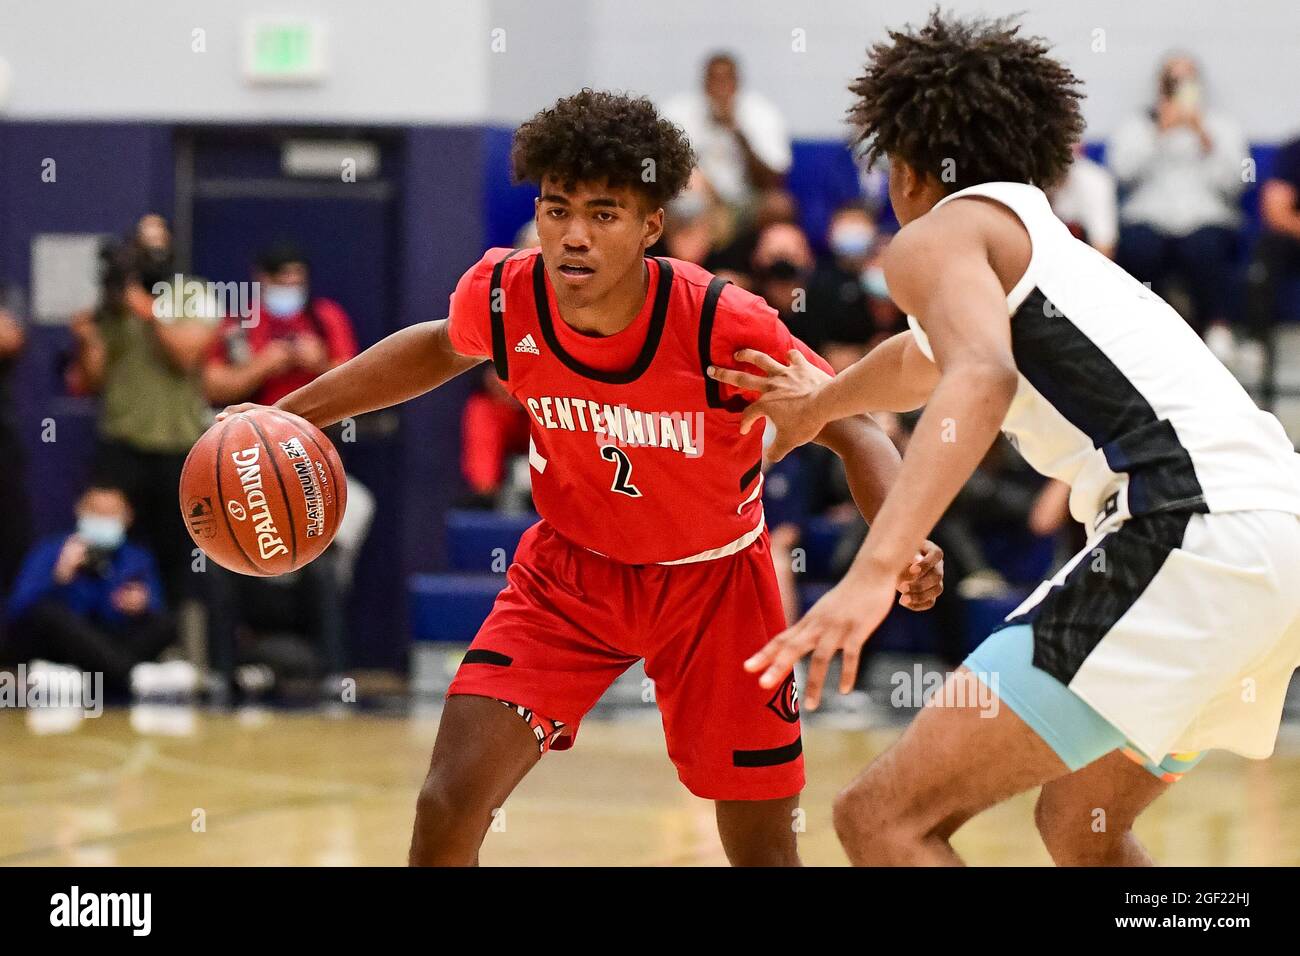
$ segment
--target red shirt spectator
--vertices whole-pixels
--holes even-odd
[[[522,406],[503,388],[493,369],[489,368],[484,373],[484,389],[473,394],[467,401],[462,414],[462,473],[472,492],[482,503],[488,503],[495,497],[504,479],[506,463],[511,456],[528,454],[529,418]]]
[[[284,355],[281,361],[266,364],[266,373],[252,393],[242,397],[227,399],[226,403],[245,400],[268,405],[311,381],[320,374],[355,356],[357,349],[350,319],[340,305],[326,298],[318,298],[310,301],[302,311],[287,317],[268,316],[260,309],[246,329],[241,318],[225,319],[219,340],[215,344],[210,361],[244,366],[255,358],[282,347]]]
[[[340,305],[326,298],[309,296],[309,270],[304,258],[293,247],[278,246],[261,257],[256,275],[259,293],[252,316],[228,318],[210,356],[204,379],[209,400],[216,406],[246,401],[269,405],[356,355],[357,349],[351,321]]]

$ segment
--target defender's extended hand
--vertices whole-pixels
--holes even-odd
[[[829,664],[836,652],[842,652],[840,693],[848,693],[855,683],[861,647],[886,616],[894,600],[896,583],[883,576],[874,577],[855,581],[847,578],[829,591],[793,626],[775,637],[743,664],[750,673],[761,672],[760,685],[765,688],[774,688],[806,653],[812,652],[807,682],[800,699],[809,710],[817,709]]]
[[[853,572],[828,592],[793,626],[775,637],[743,664],[747,671],[760,674],[760,686],[774,688],[806,653],[812,652],[807,684],[801,697],[810,711],[818,707],[827,669],[835,653],[842,650],[840,693],[849,693],[855,684],[862,646],[888,614],[896,591],[902,593],[899,604],[912,610],[925,610],[932,606],[943,589],[942,549],[926,540],[911,565],[891,583],[885,575],[876,574],[854,577]]]
[[[746,435],[756,420],[765,416],[776,426],[776,437],[766,454],[768,461],[779,461],[794,448],[812,441],[825,425],[812,406],[818,391],[832,378],[810,362],[796,348],[788,351],[789,365],[782,364],[765,353],[750,349],[742,349],[734,354],[735,361],[758,367],[765,374],[757,375],[735,369],[712,366],[708,368],[709,377],[744,390],[760,393],[761,397],[746,409],[741,418],[741,432]]]

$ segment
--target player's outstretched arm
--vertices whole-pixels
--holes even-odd
[[[752,349],[736,352],[735,360],[760,367],[767,375],[758,376],[731,368],[710,367],[708,374],[716,380],[759,393],[761,397],[746,410],[740,426],[745,434],[758,418],[768,418],[777,428],[777,437],[766,453],[770,461],[779,461],[794,448],[815,439],[828,422],[874,411],[911,411],[925,403],[938,379],[938,370],[920,351],[910,330],[891,337],[832,379],[821,372],[793,349],[786,366]]]
[[[854,415],[828,422],[814,440],[831,449],[842,460],[850,490],[855,502],[868,524],[874,521],[898,475],[901,465],[900,456],[892,440],[876,422],[867,415]],[[910,610],[923,611],[933,606],[943,590],[943,550],[927,539],[919,548],[912,561],[897,579],[896,586],[900,594],[899,603]]]
[[[986,241],[979,230],[951,216],[921,218],[901,231],[887,253],[886,273],[896,301],[919,320],[928,335],[941,377],[913,434],[895,480],[849,573],[794,626],[778,636],[745,663],[765,687],[775,687],[805,653],[814,652],[804,699],[811,709],[817,706],[829,661],[836,652],[844,651],[842,686],[853,681],[861,646],[889,612],[898,576],[991,446],[1015,394],[1018,380],[1010,345],[1010,326],[1004,290],[989,262]]]
[[[876,411],[909,412],[921,407],[928,401],[939,379],[938,369],[921,351],[910,329],[890,337],[840,373],[820,391],[815,405],[816,411],[828,421],[854,414]]]
[[[276,407],[300,416],[322,428],[346,418],[399,404],[433,389],[485,360],[481,357],[464,356],[455,351],[451,343],[448,319],[416,324],[393,333],[347,362],[327,372],[278,401]],[[253,407],[249,404],[228,407],[218,418]]]

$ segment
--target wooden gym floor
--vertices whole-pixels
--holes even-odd
[[[28,711],[0,710],[0,865],[391,865],[404,863],[415,797],[436,731],[436,709],[399,717],[250,710],[223,714],[176,709],[116,711],[60,729],[35,727]],[[575,750],[546,757],[506,805],[501,829],[489,834],[481,859],[485,865],[722,865],[725,861],[714,831],[712,806],[681,789],[666,757],[658,721],[649,715],[585,721]],[[1300,865],[1300,727],[1284,727],[1275,758],[1263,763],[1214,753],[1139,820],[1138,833],[1160,862],[1173,865]],[[814,725],[805,729],[809,782],[801,850],[808,864],[839,865],[845,862],[829,822],[830,802],[836,790],[895,737],[899,729],[843,730]],[[973,819],[954,839],[955,847],[974,865],[1048,864],[1032,826],[1032,793]]]

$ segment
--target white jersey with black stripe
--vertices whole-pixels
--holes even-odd
[[[938,205],[966,197],[985,197],[1006,206],[1020,218],[1033,244],[1030,266],[1007,298],[1019,385],[1002,430],[1036,471],[1071,485],[1070,508],[1074,517],[1091,528],[1132,515],[1174,510],[1207,512],[1278,510],[1300,515],[1300,459],[1277,418],[1261,410],[1174,309],[1112,262],[1073,236],[1052,212],[1044,192],[1027,184],[1001,182],[977,185],[947,196]],[[907,319],[922,351],[933,359],[926,335],[915,317]]]

